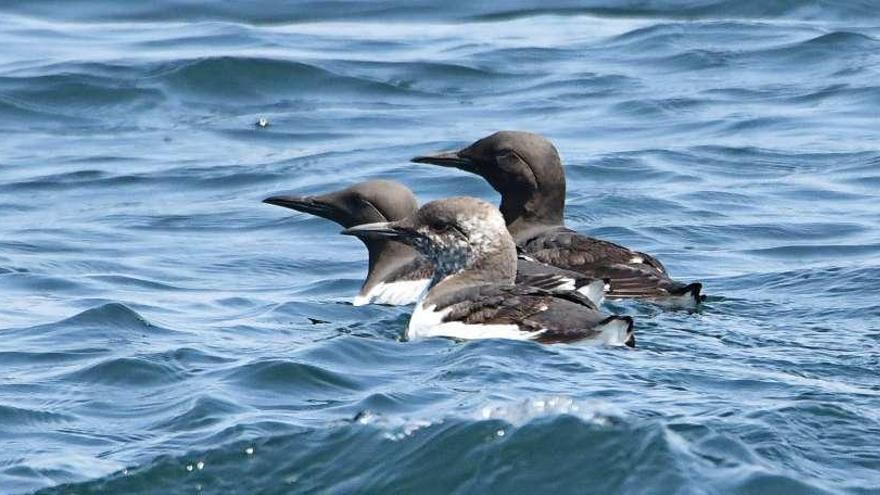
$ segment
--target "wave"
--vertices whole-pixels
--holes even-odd
[[[783,47],[760,50],[742,55],[742,59],[777,64],[784,63],[793,70],[797,70],[801,68],[799,64],[823,62],[824,66],[840,70],[840,66],[851,61],[864,65],[866,57],[875,57],[880,44],[880,40],[860,33],[841,31],[836,31],[821,35]]]
[[[880,166],[876,132],[878,13],[872,1],[606,0],[492,3],[383,0],[375,2],[239,2],[171,0],[125,5],[107,0],[35,0],[4,4],[0,62],[0,222],[5,228],[0,245],[0,398],[0,487],[15,494],[58,483],[49,493],[268,492],[512,492],[575,491],[651,493],[870,492],[876,488],[877,400],[878,243],[875,202]],[[501,127],[531,130],[550,136],[563,154],[568,183],[566,220],[572,228],[658,255],[681,280],[702,280],[711,298],[699,312],[668,312],[630,300],[607,308],[636,317],[641,347],[631,350],[500,341],[401,340],[411,308],[350,305],[366,270],[366,250],[326,220],[264,205],[261,198],[286,190],[310,195],[379,176],[411,185],[421,201],[463,193],[498,203],[498,194],[479,176],[406,162],[413,155],[459,147]]]
[[[113,302],[89,309],[73,316],[54,323],[44,324],[30,327],[18,328],[4,330],[5,337],[14,341],[20,346],[27,344],[39,347],[45,345],[47,341],[63,345],[72,345],[81,347],[90,344],[105,346],[112,343],[119,344],[144,340],[149,335],[171,335],[174,331],[157,325],[148,321],[135,311],[124,304]]]
[[[880,266],[865,266],[853,267],[831,266],[744,275],[723,279],[723,282],[738,290],[764,291],[769,293],[802,294],[813,295],[820,298],[843,296],[851,296],[864,293],[880,292],[880,284],[877,277],[880,273]]]
[[[4,128],[14,129],[25,122],[40,128],[62,125],[82,127],[106,125],[108,120],[115,124],[121,115],[134,115],[150,111],[164,102],[164,94],[156,88],[141,87],[133,80],[120,79],[114,76],[104,76],[86,73],[93,64],[84,67],[65,65],[54,69],[81,71],[28,76],[0,77],[0,116],[7,117]]]
[[[749,254],[771,257],[794,258],[802,260],[820,260],[833,259],[840,260],[853,257],[863,258],[876,256],[880,251],[880,244],[852,244],[835,243],[831,244],[799,244],[747,250]]]
[[[24,124],[55,125],[79,126],[89,124],[92,120],[78,115],[67,115],[59,114],[39,104],[19,100],[0,94],[0,115],[4,123],[0,128],[9,131],[21,130]]]
[[[211,57],[192,60],[172,62],[155,67],[153,77],[174,93],[195,101],[208,101],[221,104],[233,97],[238,105],[243,102],[262,103],[284,99],[301,99],[307,94],[311,99],[323,95],[336,99],[376,97],[404,97],[414,95],[412,91],[392,84],[335,73],[317,66],[302,62],[264,58],[224,57]]]
[[[840,51],[850,51],[854,48],[873,50],[877,48],[880,41],[875,38],[859,33],[843,31],[835,31],[807,40],[799,45],[803,47],[821,47],[833,52]]]
[[[184,379],[186,374],[182,370],[164,363],[160,363],[141,357],[124,357],[105,360],[83,369],[59,377],[69,383],[112,386],[122,387],[127,386],[140,387],[172,385]]]
[[[233,416],[251,410],[251,408],[219,398],[206,396],[199,396],[193,400],[184,411],[177,414],[170,418],[151,425],[150,429],[157,432],[173,431],[179,433],[200,430],[225,423]]]
[[[65,423],[72,421],[73,417],[69,415],[46,410],[42,410],[11,406],[0,404],[0,419],[7,428],[14,430],[24,427],[31,427],[38,426],[45,427],[52,424]]]
[[[253,390],[270,390],[274,392],[292,396],[303,394],[336,395],[364,389],[362,379],[352,375],[339,373],[314,365],[283,360],[263,360],[239,367],[224,379],[229,382]]]
[[[862,105],[866,107],[873,107],[880,106],[880,86],[857,86],[855,87],[844,84],[832,84],[817,90],[798,95],[791,96],[790,101],[797,103],[808,103],[813,104],[829,102],[830,103]]]
[[[686,19],[690,20],[719,18],[786,19],[810,20],[815,19],[826,20],[830,19],[847,20],[855,18],[868,19],[876,19],[877,13],[869,0],[859,0],[851,2],[835,2],[827,0],[811,0],[803,1],[787,0],[775,2],[768,2],[761,0],[686,0],[634,2],[621,2],[615,6],[613,1],[591,0],[586,2],[572,2],[560,1],[545,3],[540,7],[532,7],[533,3],[525,1],[520,3],[525,6],[472,14],[473,18],[481,20],[505,20],[545,15],[590,15],[610,17],[636,17]]]
[[[111,126],[118,127],[125,116],[137,115],[137,121],[128,121],[128,125],[144,125],[154,109],[170,110],[183,100],[190,104],[211,104],[213,108],[233,106],[239,109],[254,105],[279,107],[279,101],[289,107],[315,105],[315,99],[350,100],[430,97],[432,92],[449,91],[450,86],[418,88],[414,81],[460,80],[471,85],[489,74],[485,71],[456,64],[409,64],[330,61],[324,64],[341,72],[300,61],[255,57],[219,56],[122,65],[113,63],[64,63],[33,67],[0,78],[0,115],[8,118],[7,122],[29,122],[42,125]]]
[[[24,294],[43,291],[61,294],[65,293],[74,294],[82,290],[82,285],[78,282],[63,276],[33,273],[25,269],[11,269],[4,281],[8,289]],[[52,251],[35,244],[5,243],[0,242],[0,248],[4,248],[10,251],[19,251],[35,253],[47,253]]]
[[[845,2],[826,0],[786,0],[770,2],[759,0],[700,0],[646,1],[642,2],[595,0],[580,1],[566,0],[553,0],[541,3],[539,7],[529,0],[506,2],[503,6],[455,0],[438,4],[429,0],[364,2],[348,1],[330,4],[308,0],[300,0],[281,4],[267,0],[257,0],[244,7],[229,5],[222,2],[192,2],[188,0],[166,0],[140,5],[120,5],[108,0],[74,0],[59,4],[50,0],[34,0],[6,6],[10,13],[60,20],[143,21],[224,21],[259,24],[294,23],[341,20],[352,18],[404,22],[413,20],[500,21],[546,15],[562,16],[589,15],[608,17],[625,17],[699,19],[759,18],[802,20],[868,20],[877,19],[876,5],[869,0],[853,0]]]
[[[152,324],[135,311],[123,304],[117,303],[108,303],[98,307],[90,309],[52,325],[55,328],[87,328],[97,326],[106,326],[131,330],[166,330]]]
[[[496,492],[515,493],[522,487],[535,487],[554,492],[579,491],[585,486],[602,493],[636,493],[648,487],[665,493],[703,491],[709,487],[728,493],[746,493],[768,485],[787,492],[830,493],[820,481],[784,471],[769,471],[734,437],[703,430],[695,434],[685,424],[676,426],[685,436],[650,420],[633,422],[587,420],[567,414],[551,414],[517,425],[500,419],[472,420],[453,418],[431,421],[412,420],[396,425],[383,424],[363,415],[350,424],[233,443],[222,447],[178,456],[162,456],[142,466],[132,467],[99,480],[45,489],[37,493],[148,493],[199,490],[245,493],[263,490],[268,486],[305,493],[319,492],[404,493]]]
[[[23,77],[0,77],[0,86],[6,94],[20,100],[40,101],[47,110],[64,108],[74,112],[87,110],[91,113],[109,111],[144,111],[162,100],[161,92],[151,88],[139,88],[116,76],[101,76],[82,72],[78,73],[53,74]],[[94,64],[76,67],[82,71],[92,70]]]
[[[135,289],[171,291],[176,291],[191,290],[170,284],[139,277],[123,275],[104,274],[100,275],[89,275],[88,279],[97,280],[115,287],[127,287]]]

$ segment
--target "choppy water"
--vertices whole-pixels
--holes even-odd
[[[285,493],[290,492],[457,493],[880,493],[880,206],[880,11],[874,1],[550,1],[478,6],[471,2],[287,2],[35,0],[0,5],[0,493],[94,493]],[[455,147],[504,127],[542,132],[556,141],[568,166],[568,223],[581,230],[659,255],[677,278],[702,280],[712,298],[701,313],[666,312],[631,302],[613,308],[637,316],[638,348],[632,351],[576,345],[545,346],[503,341],[460,343],[443,340],[400,342],[408,309],[348,305],[365,271],[365,251],[333,224],[259,203],[269,193],[326,191],[368,178],[392,178],[411,186],[422,200],[467,193],[496,201],[496,194],[475,176],[406,162],[414,154]],[[252,126],[261,115],[271,122],[264,130]]]

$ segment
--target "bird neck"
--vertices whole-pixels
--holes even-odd
[[[458,290],[464,287],[489,284],[513,284],[516,276],[516,249],[511,240],[507,239],[498,243],[497,248],[491,251],[477,256],[469,263],[463,267],[453,270],[440,268],[441,264],[435,264],[435,271],[426,295],[430,292],[431,297]]]
[[[555,193],[551,195],[545,194],[538,190],[526,197],[513,197],[513,195],[502,195],[502,201],[499,209],[503,215],[509,231],[517,243],[532,237],[543,230],[550,228],[564,225],[564,185],[562,185],[562,197]]]
[[[566,189],[564,170],[558,154],[553,150],[553,154],[537,162],[526,163],[528,170],[523,170],[520,175],[504,178],[502,183],[496,180],[492,185],[501,195],[502,199],[499,207],[509,231],[517,242],[521,240],[521,232],[541,227],[563,226]]]
[[[363,289],[371,287],[386,280],[395,270],[403,265],[412,261],[417,255],[416,251],[412,248],[406,245],[393,241],[373,239],[362,239],[368,250],[369,257],[367,277],[363,285]]]

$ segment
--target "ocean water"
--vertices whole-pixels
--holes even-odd
[[[739,0],[478,2],[378,1],[193,1],[30,0],[0,3],[0,493],[88,494],[93,493],[661,493],[706,494],[880,493],[880,9],[874,0]],[[678,279],[703,281],[710,299],[700,312],[671,312],[631,301],[609,307],[636,317],[637,349],[495,341],[401,340],[409,308],[350,306],[366,270],[366,250],[332,223],[260,203],[269,194],[322,192],[378,177],[402,181],[424,201],[462,193],[497,202],[497,195],[475,175],[407,162],[415,154],[457,147],[500,129],[532,130],[549,136],[561,150],[568,176],[567,222],[578,230],[656,254]]]

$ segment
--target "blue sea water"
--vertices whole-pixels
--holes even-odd
[[[32,0],[0,3],[0,493],[660,493],[705,494],[880,493],[880,9],[874,0],[657,0],[504,2],[352,1],[193,1]],[[567,222],[581,231],[658,255],[677,279],[703,281],[710,299],[699,313],[670,312],[635,302],[615,303],[610,309],[636,317],[637,349],[495,341],[401,340],[409,309],[349,305],[365,273],[365,249],[332,223],[260,203],[269,193],[319,193],[378,176],[407,183],[423,200],[467,193],[497,202],[497,195],[476,176],[407,162],[415,154],[457,147],[499,129],[526,129],[550,136],[563,154],[568,178]]]

